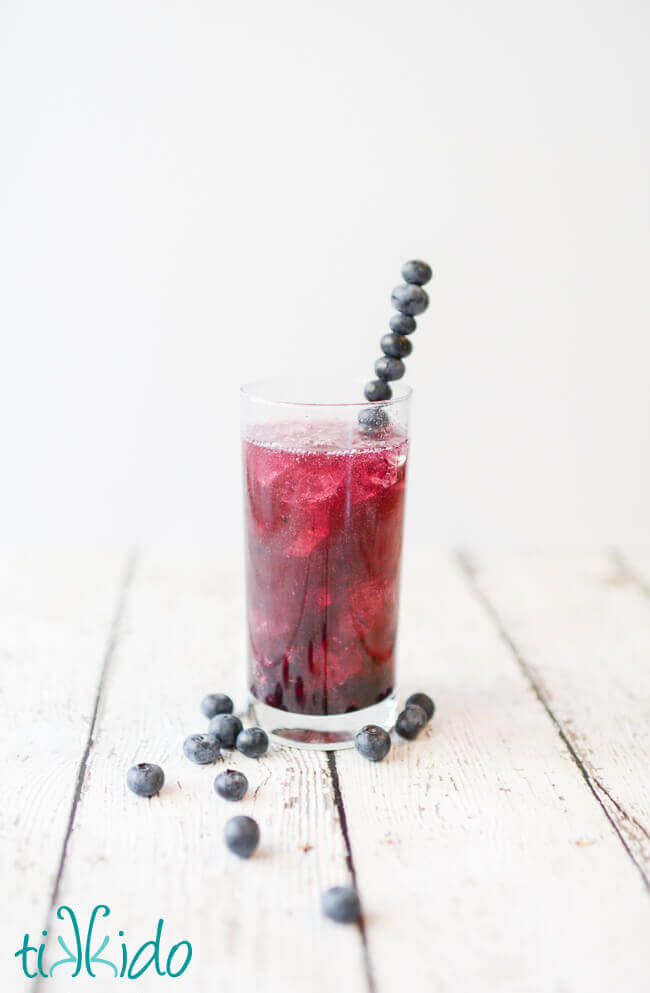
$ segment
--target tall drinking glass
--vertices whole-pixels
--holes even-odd
[[[277,739],[300,747],[330,749],[352,745],[356,731],[370,722],[390,729],[396,716],[395,662],[400,568],[408,443],[409,388],[398,384],[379,421],[369,427],[360,426],[359,414],[371,406],[356,399],[362,395],[363,384],[296,380],[259,382],[242,388],[244,489],[246,533],[248,683],[256,722]]]

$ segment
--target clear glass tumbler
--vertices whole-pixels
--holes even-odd
[[[277,740],[300,747],[328,749],[350,746],[358,729],[370,723],[390,729],[396,717],[395,656],[408,441],[409,388],[395,384],[392,400],[379,406],[357,401],[364,384],[297,380],[259,382],[242,388],[244,490],[245,507],[248,646],[248,682],[255,721]],[[368,427],[359,422],[359,415],[376,419]]]

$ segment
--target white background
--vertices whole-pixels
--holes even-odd
[[[337,368],[353,377],[369,374],[390,311],[388,297],[406,257],[425,257],[436,269],[430,309],[421,320],[407,374],[415,390],[409,527],[418,544],[607,543],[650,540],[649,402],[650,346],[650,7],[640,0],[601,2],[430,2],[297,2],[4,0],[0,8],[0,443],[0,538],[44,541],[144,539],[239,544],[238,385],[274,373]]]

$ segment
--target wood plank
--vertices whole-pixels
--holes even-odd
[[[406,980],[428,991],[511,991],[515,993],[609,993],[615,988],[638,993],[647,989],[650,902],[642,879],[520,667],[456,563],[445,562],[405,574],[401,639],[402,690],[429,689],[439,706],[433,722],[417,742],[395,746],[385,763],[374,766],[353,753],[339,753],[336,758],[357,877],[366,914],[370,956],[380,993],[400,988]],[[513,621],[525,614],[526,596],[514,580],[502,598]],[[588,667],[589,683],[577,688],[586,704],[604,693],[599,666]],[[556,614],[537,618],[544,631],[553,626]]]
[[[186,734],[206,728],[198,706],[203,693],[239,686],[242,703],[244,626],[242,582],[220,567],[217,554],[200,560],[145,556],[140,564],[127,607],[124,630],[109,676],[62,883],[61,898],[84,915],[99,901],[110,905],[115,932],[122,927],[131,948],[152,937],[159,917],[164,918],[165,947],[184,938],[193,944],[194,960],[173,987],[198,993],[219,987],[277,991],[365,989],[366,979],[360,931],[331,924],[322,918],[319,901],[324,888],[350,880],[326,756],[279,748],[258,762],[230,752],[219,766],[196,767],[185,759],[180,748]],[[259,852],[248,862],[239,861],[224,848],[223,831],[227,818],[241,813],[253,815],[261,825],[262,841]],[[146,802],[128,793],[124,781],[127,767],[138,760],[158,761],[166,771],[167,783],[160,796]],[[226,767],[242,769],[249,778],[251,791],[240,804],[230,804],[218,798],[211,787],[215,773]],[[161,978],[145,973],[138,983],[138,991],[159,991]],[[109,969],[93,981],[93,990],[114,989]],[[64,976],[55,977],[42,990],[67,990]]]
[[[21,988],[17,961],[13,956],[26,930],[38,936],[45,924],[73,800],[80,762],[86,745],[97,688],[126,567],[126,553],[12,551],[5,550],[0,558],[0,745],[3,756],[3,799],[0,805],[0,876],[3,888],[0,915],[1,952],[0,957],[0,988],[7,991]]]

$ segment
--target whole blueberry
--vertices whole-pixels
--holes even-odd
[[[245,815],[241,815],[230,819],[227,823],[225,829],[225,839],[227,847],[235,854],[242,858],[249,858],[258,847],[260,838],[259,826],[255,820]]]
[[[371,402],[384,401],[388,400],[392,397],[392,392],[391,388],[387,382],[380,380],[374,380],[367,382],[364,388],[364,393],[367,400]]]
[[[358,415],[358,421],[360,428],[363,433],[371,436],[381,434],[388,426],[390,422],[388,415],[383,407],[379,406],[374,406],[369,408],[365,408],[360,411]]]
[[[210,720],[209,726],[209,730],[211,734],[216,736],[221,746],[225,748],[234,748],[237,736],[242,729],[242,723],[239,718],[231,714],[218,714]]]
[[[263,755],[267,752],[269,745],[269,740],[265,731],[258,727],[252,727],[240,731],[236,739],[236,746],[239,751],[246,756],[252,758],[257,758]]]
[[[435,707],[433,700],[425,693],[421,692],[416,692],[410,696],[406,701],[405,706],[416,705],[421,707],[425,712],[427,717],[427,721],[430,721],[434,715]]]
[[[355,889],[351,887],[333,887],[324,893],[322,899],[322,908],[325,915],[337,923],[351,923],[357,921],[360,916],[360,904],[358,895]]]
[[[210,719],[219,714],[230,714],[233,710],[233,701],[229,696],[219,693],[213,693],[205,696],[201,704],[201,709],[205,717]]]
[[[126,779],[127,785],[131,791],[140,796],[147,797],[151,797],[158,793],[162,788],[165,780],[164,773],[161,767],[155,764],[147,763],[142,762],[135,765],[129,768]]]
[[[420,705],[408,705],[398,716],[395,727],[396,732],[402,737],[408,740],[414,740],[427,722],[427,716],[425,711]]]
[[[382,728],[376,725],[367,725],[358,732],[355,736],[355,747],[362,756],[370,761],[376,762],[383,760],[390,750],[391,744],[390,734]]]
[[[389,357],[384,355],[376,360],[374,367],[375,372],[378,378],[385,381],[391,381],[399,379],[404,375],[405,367],[401,359]]]
[[[393,307],[401,313],[413,316],[420,314],[427,308],[429,301],[426,291],[422,287],[415,285],[406,283],[400,284],[393,289],[391,300]]]
[[[219,743],[218,739],[212,734],[197,733],[191,735],[186,738],[183,744],[183,751],[186,757],[197,764],[209,764],[213,762],[220,756]]]
[[[389,332],[382,337],[380,343],[382,349],[386,356],[397,358],[403,358],[409,356],[413,347],[411,341],[405,336]]]
[[[413,316],[403,313],[396,313],[390,318],[389,325],[391,330],[398,334],[406,335],[411,333],[416,330],[416,322]]]
[[[431,279],[433,274],[430,266],[425,262],[418,260],[412,260],[405,263],[401,269],[401,274],[404,280],[409,284],[424,285]]]
[[[229,769],[217,775],[214,781],[214,789],[222,798],[232,801],[238,801],[242,799],[248,788],[248,781],[246,776],[239,771]]]

